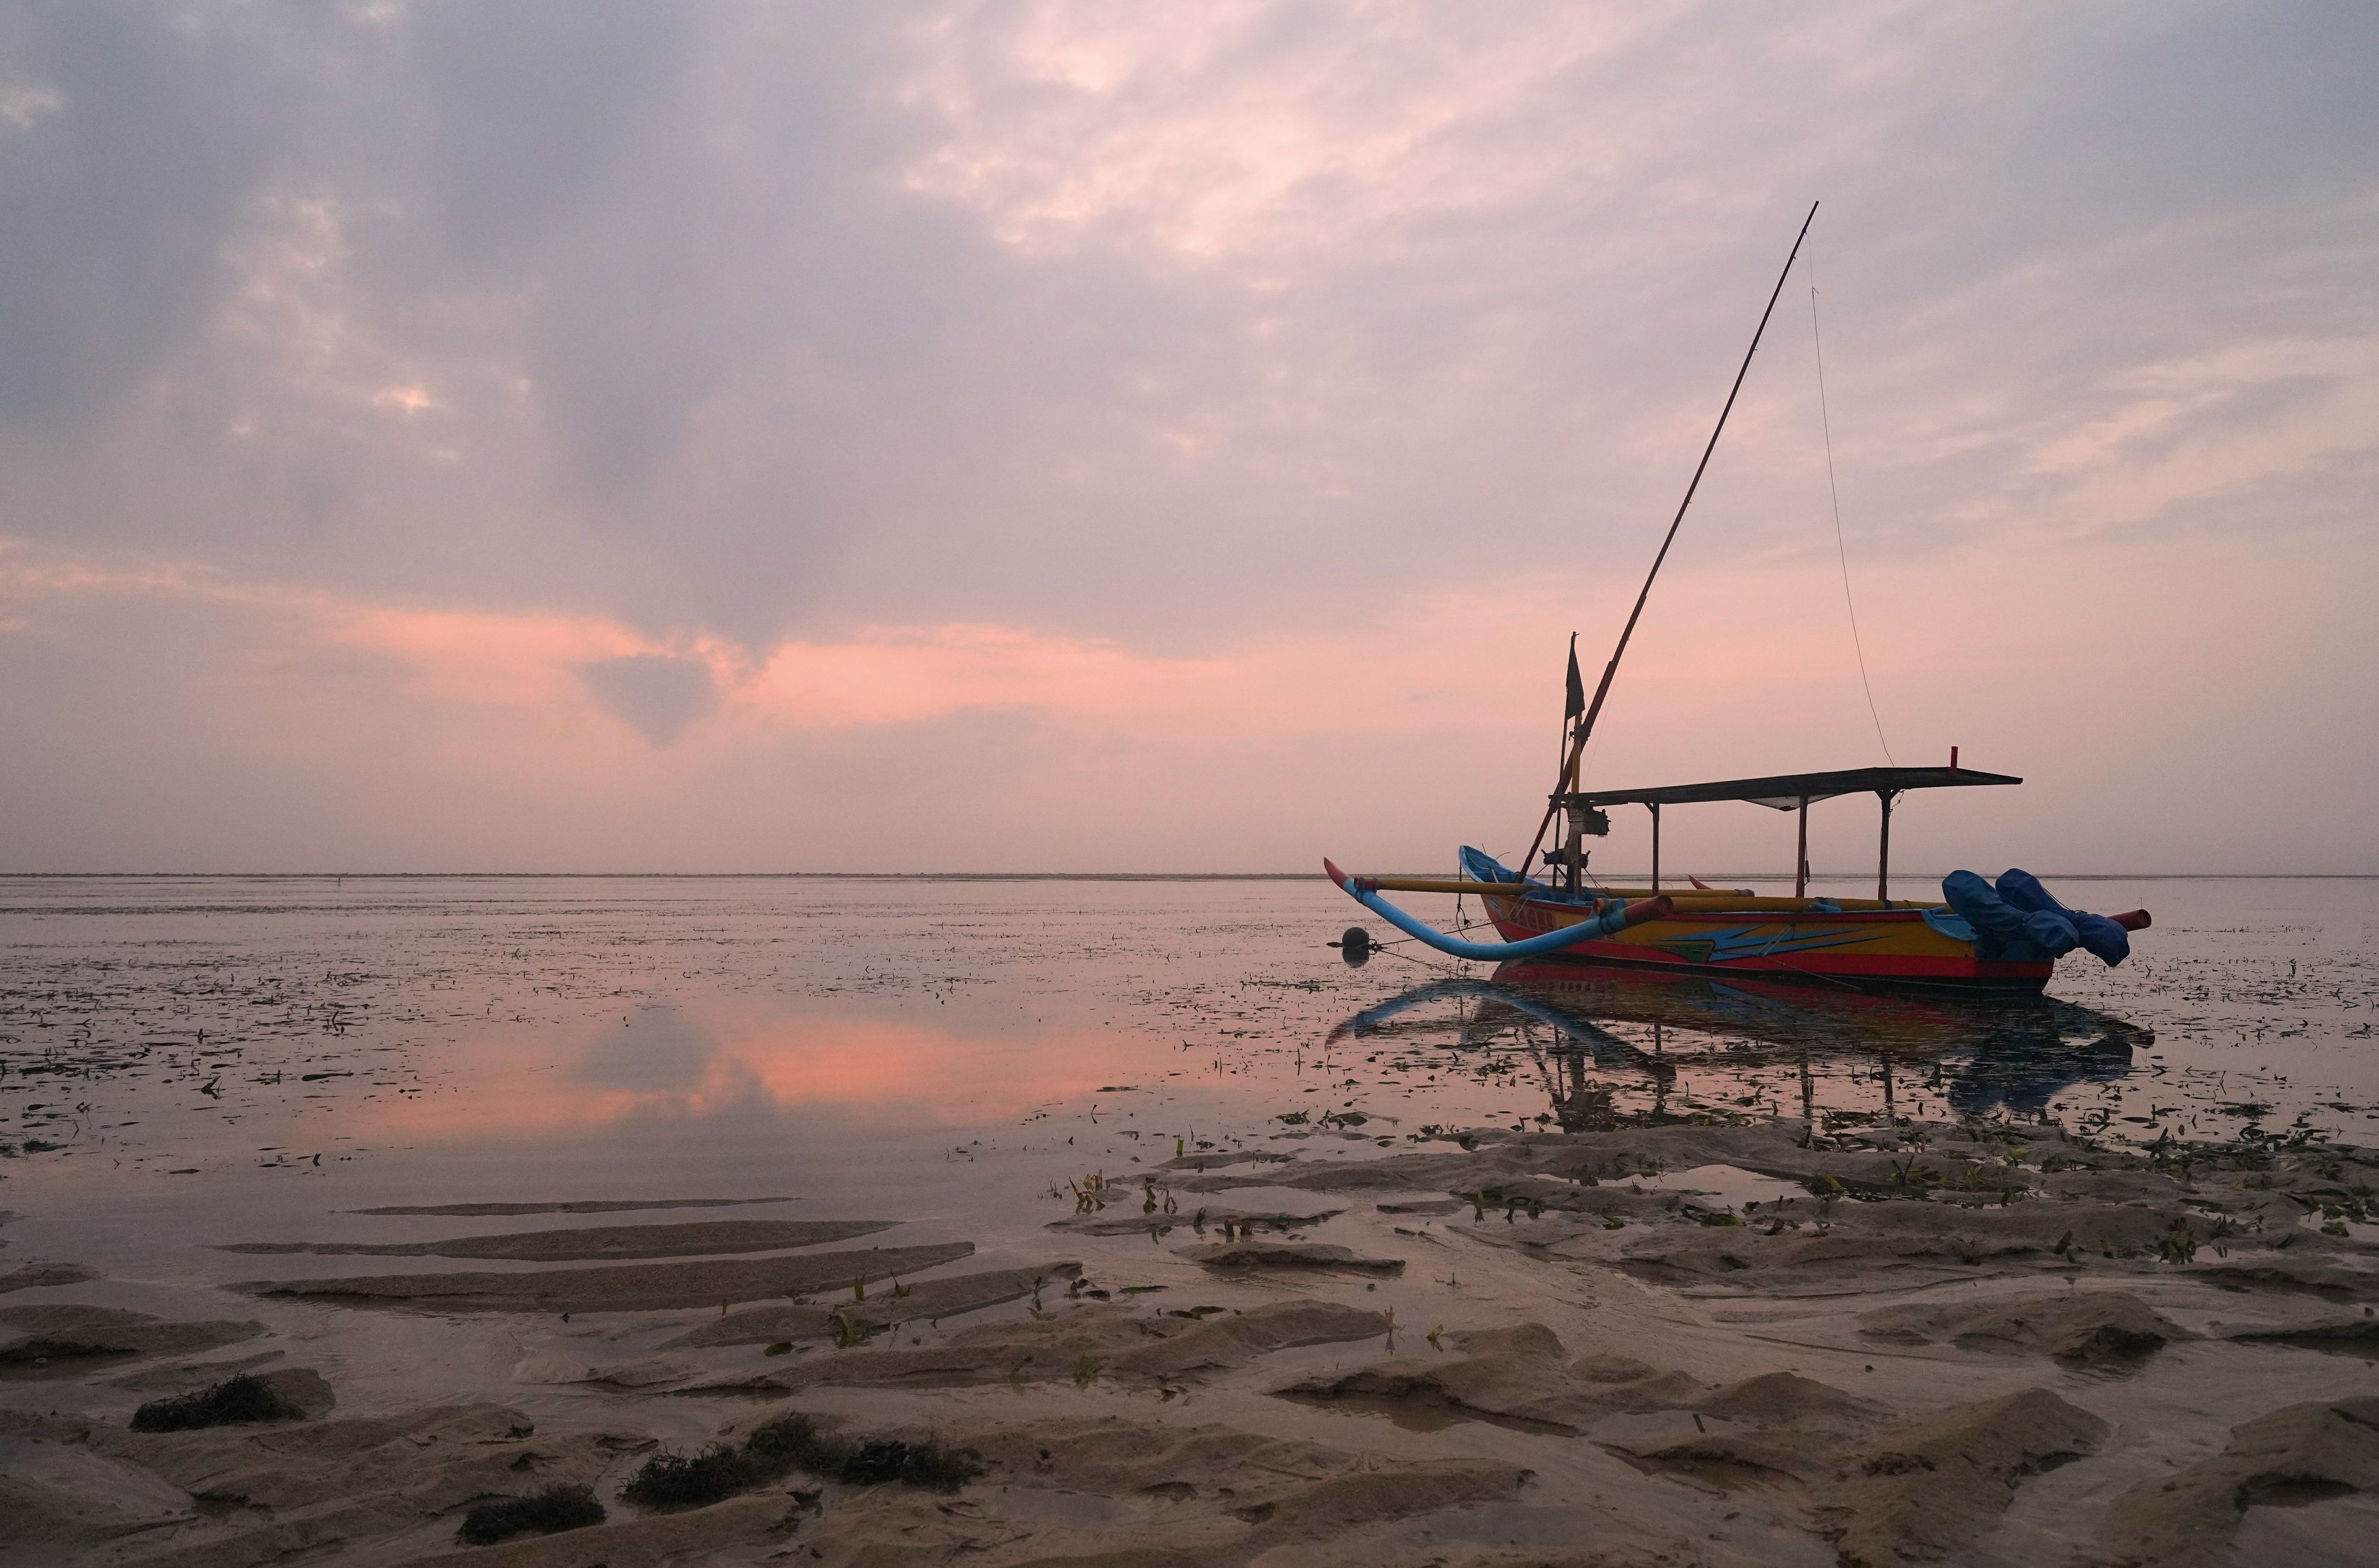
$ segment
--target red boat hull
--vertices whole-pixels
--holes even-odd
[[[1733,910],[1708,902],[1563,950],[1558,959],[1712,976],[1724,975],[1868,991],[1993,995],[2038,994],[2053,972],[2053,962],[2005,962],[1979,958],[1974,942],[1942,931],[1919,907],[1832,910],[1823,899],[1806,899],[1785,911],[1765,906]],[[1542,935],[1584,918],[1576,906],[1533,899],[1484,898],[1489,916],[1507,941]],[[1771,906],[1782,900],[1759,899],[1755,904]]]

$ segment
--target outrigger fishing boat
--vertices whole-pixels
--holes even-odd
[[[1582,790],[1583,755],[1631,637],[1713,452],[1817,206],[1811,206],[1703,453],[1589,703],[1586,699],[1572,637],[1566,684],[1564,761],[1543,815],[1517,870],[1466,845],[1453,878],[1350,875],[1325,857],[1324,872],[1334,884],[1405,934],[1453,957],[1493,962],[1553,957],[1709,974],[1744,974],[1855,989],[2023,995],[2041,991],[2059,957],[2078,947],[2114,965],[2129,955],[2129,933],[2150,925],[2144,910],[2104,917],[2067,908],[2028,873],[2010,869],[1994,883],[1965,870],[1944,878],[1941,900],[1893,900],[1890,895],[1890,830],[1894,802],[1912,790],[2017,786],[2022,778],[1961,767],[1955,747],[1947,766],[1878,766],[1632,790]],[[1792,897],[1758,897],[1748,889],[1662,887],[1660,855],[1660,811],[1665,805],[1745,801],[1795,814],[1799,837]],[[1827,800],[1871,792],[1880,803],[1876,899],[1810,897],[1806,831],[1809,806]],[[1651,869],[1648,887],[1604,887],[1588,876],[1586,839],[1610,834],[1610,806],[1643,805],[1651,812]],[[1428,924],[1385,899],[1388,891],[1477,897],[1503,942],[1474,942]],[[1552,880],[1534,876],[1549,829],[1565,816],[1566,840],[1542,856]],[[1359,926],[1341,938],[1349,958],[1373,945]]]

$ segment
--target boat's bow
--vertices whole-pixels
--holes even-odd
[[[1547,955],[1610,936],[1631,926],[1663,918],[1673,911],[1673,900],[1664,896],[1628,902],[1614,899],[1576,905],[1581,918],[1543,934],[1515,941],[1476,944],[1443,933],[1393,905],[1382,895],[1383,878],[1348,874],[1325,857],[1325,873],[1342,890],[1407,935],[1449,956],[1485,961],[1499,961]]]

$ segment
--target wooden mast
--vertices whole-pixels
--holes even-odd
[[[1785,282],[1819,205],[1813,201],[1779,278],[1685,495],[1599,682],[1590,704],[1576,728],[1568,757],[1557,775],[1556,787],[1544,814],[1517,869],[1523,883],[1528,878],[1546,833],[1562,806],[1564,792],[1574,793],[1583,752],[1648,596],[1711,457]]]
[[[1877,899],[1888,902],[1890,819],[1894,794],[1889,790],[1878,790],[1878,796],[1880,805],[1880,823]]]
[[[1570,814],[1568,832],[1566,838],[1567,863],[1567,890],[1574,900],[1583,886],[1585,853],[1583,842],[1585,833],[1585,813],[1574,809]],[[1579,790],[1582,753],[1574,750],[1570,754],[1565,789],[1573,796]]]

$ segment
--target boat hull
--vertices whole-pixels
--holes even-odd
[[[1789,910],[1699,902],[1662,917],[1563,949],[1557,959],[1708,975],[1724,975],[1876,993],[2025,996],[2039,994],[2053,971],[2053,963],[1984,959],[1974,943],[1938,930],[1919,907],[1832,910],[1813,899]],[[1576,923],[1593,911],[1538,898],[1481,896],[1489,916],[1507,941],[1527,940]]]

